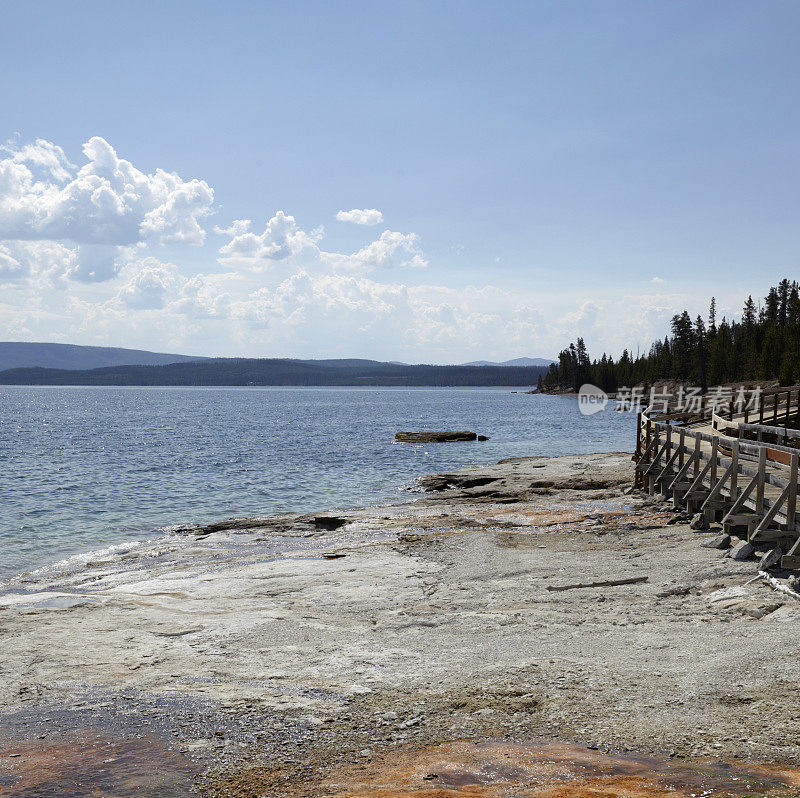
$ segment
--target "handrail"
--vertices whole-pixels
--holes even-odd
[[[713,410],[710,415],[711,431],[688,426],[708,420],[696,413],[663,413],[650,406],[638,414],[636,447],[633,458],[636,462],[636,484],[673,497],[676,507],[683,503],[692,512],[699,509],[707,517],[721,515],[724,529],[746,527],[748,538],[753,541],[769,541],[781,547],[783,567],[800,568],[800,527],[796,512],[800,447],[782,444],[800,439],[800,431],[774,425],[754,424],[739,420],[732,411],[729,419]],[[793,414],[791,392],[784,405],[778,398],[780,391],[773,391],[772,415],[789,418],[800,417],[800,390]],[[768,442],[764,437],[775,437],[776,443]],[[739,475],[745,478],[746,485],[740,485]],[[758,436],[757,441],[745,437],[754,434]],[[759,414],[763,416],[764,406],[762,401]]]

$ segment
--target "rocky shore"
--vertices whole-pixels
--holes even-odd
[[[754,577],[755,565],[700,545],[707,538],[652,497],[628,493],[633,468],[628,454],[506,460],[492,466],[426,477],[407,504],[350,511],[242,519],[203,527],[182,527],[160,540],[13,579],[0,593],[0,795],[190,795],[190,788],[208,796],[683,795],[681,784],[729,784],[731,790],[704,795],[800,795],[800,698],[795,688],[799,605]],[[720,758],[729,763],[716,774],[709,763]]]

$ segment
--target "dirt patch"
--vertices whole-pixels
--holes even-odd
[[[464,741],[435,746],[421,750],[400,750],[362,766],[346,769],[319,785],[317,794],[345,798],[414,796],[418,798],[461,796],[563,798],[670,798],[696,796],[800,796],[800,771],[748,766],[741,763],[687,761],[609,754],[563,743],[523,745],[506,742],[476,742]]]
[[[70,737],[56,741],[42,740],[8,743],[0,747],[0,797],[7,798],[58,797],[103,796],[107,798],[151,797],[155,798],[189,796],[191,784],[200,769],[196,764],[167,748],[156,738],[120,739],[101,734],[90,734]]]

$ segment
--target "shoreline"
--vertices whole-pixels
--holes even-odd
[[[743,585],[756,573],[753,563],[735,561],[699,544],[708,537],[692,532],[659,500],[626,492],[634,471],[628,454],[509,459],[490,466],[423,477],[416,501],[350,511],[290,514],[183,528],[180,535],[89,563],[81,571],[13,580],[17,596],[0,595],[0,757],[21,785],[37,777],[24,765],[86,743],[93,734],[129,745],[148,739],[147,760],[164,759],[159,778],[174,775],[170,794],[182,795],[194,781],[205,795],[356,795],[354,784],[377,783],[410,752],[438,751],[458,740],[519,745],[537,740],[603,752],[800,765],[798,708],[791,686],[797,604],[759,582]],[[642,583],[553,592],[547,588],[646,576]]]

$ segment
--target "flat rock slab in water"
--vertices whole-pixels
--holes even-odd
[[[425,431],[397,432],[394,439],[399,442],[425,443],[436,442],[471,441],[480,440],[488,440],[487,436],[479,435],[470,431]]]

